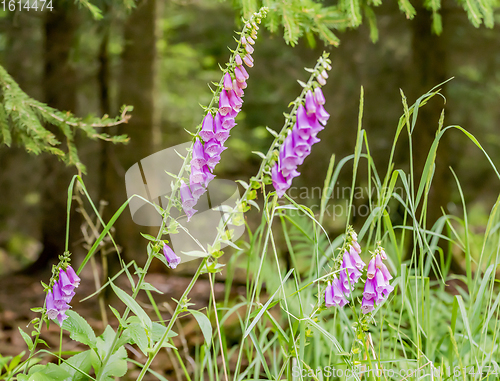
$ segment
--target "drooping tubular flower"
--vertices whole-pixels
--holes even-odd
[[[235,118],[238,114],[243,103],[244,90],[247,86],[246,80],[250,77],[243,65],[244,62],[248,67],[253,67],[253,59],[251,55],[254,50],[253,46],[257,33],[258,28],[257,24],[267,14],[267,9],[262,8],[260,12],[256,13],[242,32],[239,45],[230,61],[213,99],[218,99],[218,108],[209,107],[203,121],[201,128],[198,132],[199,139],[196,138],[192,152],[192,158],[190,164],[191,171],[189,185],[182,183],[180,191],[181,195],[182,207],[189,220],[197,210],[193,209],[201,195],[205,192],[209,183],[215,176],[213,172],[220,159],[220,154],[227,148],[223,145],[230,135],[230,130],[236,126]]]
[[[333,283],[329,283],[325,291],[325,303],[326,307],[337,306],[342,307],[348,303],[348,301],[343,293],[341,285],[339,279],[334,275]]]
[[[163,251],[164,255],[170,267],[170,268],[175,269],[180,262],[181,262],[181,258],[177,256],[173,250],[165,243],[164,242]]]
[[[375,306],[383,302],[394,289],[394,287],[390,285],[389,281],[393,278],[386,266],[382,261],[382,257],[386,257],[385,251],[380,246],[370,261],[368,266],[367,277],[363,293],[362,312],[365,314],[374,310]]]
[[[289,129],[280,149],[278,161],[271,167],[271,178],[278,197],[282,197],[291,185],[292,179],[300,175],[297,168],[311,152],[311,146],[321,140],[316,135],[324,128],[329,116],[323,106],[325,100],[320,86],[324,83],[314,82],[310,80],[311,84],[305,93],[305,102],[300,96],[296,111],[296,119],[290,132]],[[324,70],[328,63],[324,61],[316,70]]]
[[[80,278],[69,264],[64,271],[62,267],[60,268],[58,280],[53,285],[52,289],[47,292],[45,303],[48,319],[57,319],[61,326],[63,322],[67,318],[66,311],[70,308],[69,304],[75,294],[74,289],[78,287],[80,283]]]

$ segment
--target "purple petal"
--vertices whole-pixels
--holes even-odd
[[[314,91],[315,99],[317,104],[320,105],[324,105],[325,103],[325,99],[322,91],[320,87],[316,87]]]
[[[372,299],[367,299],[363,298],[362,305],[361,309],[363,314],[369,313],[370,312],[374,310],[374,300]]]
[[[191,191],[188,185],[182,180],[181,179],[180,194],[183,207],[187,207],[190,208],[196,205],[196,201],[192,195]]]
[[[227,72],[226,72],[223,78],[223,83],[224,89],[228,91],[232,89],[232,82],[231,75]]]
[[[232,108],[230,104],[228,95],[225,89],[220,92],[219,105],[219,113],[223,116],[230,112]]]
[[[305,107],[308,115],[310,115],[316,112],[316,106],[313,94],[311,90],[308,90],[306,93],[305,103]]]
[[[372,279],[374,278],[376,273],[375,258],[372,258],[369,263],[368,266],[367,271],[367,275],[368,279]]]
[[[164,254],[165,257],[169,265],[174,270],[177,266],[181,261],[181,260],[167,244],[164,244],[163,250]]]
[[[205,156],[204,147],[200,140],[196,139],[195,143],[194,143],[191,162],[191,166],[200,169],[206,164],[206,160]]]
[[[214,131],[213,133],[214,125],[214,119],[211,112],[208,112],[203,121],[202,128],[202,129],[199,134],[203,141],[207,142],[214,137]]]
[[[238,66],[243,64],[241,57],[238,53],[235,57],[235,62],[237,66],[238,64]]]
[[[377,296],[375,281],[374,279],[367,279],[367,282],[366,280],[365,285],[363,293],[364,298],[369,299],[373,299]]]

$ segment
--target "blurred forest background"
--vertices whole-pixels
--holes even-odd
[[[322,186],[330,156],[334,153],[338,159],[352,153],[354,147],[361,85],[365,93],[363,126],[367,129],[372,156],[382,176],[398,120],[403,111],[399,88],[405,92],[409,103],[436,85],[454,76],[441,90],[447,100],[437,96],[420,112],[414,143],[417,172],[422,167],[438,126],[439,114],[445,108],[445,125],[459,124],[475,135],[496,164],[500,164],[500,106],[500,37],[498,27],[472,26],[466,13],[456,2],[443,1],[440,12],[443,28],[439,36],[432,32],[432,13],[418,0],[413,2],[417,16],[408,17],[393,0],[372,8],[376,17],[377,29],[372,28],[375,19],[370,17],[358,28],[350,28],[341,12],[330,11],[330,24],[341,41],[338,47],[325,43],[313,29],[306,29],[296,44],[284,41],[282,26],[273,33],[263,26],[257,42],[244,107],[217,172],[221,178],[246,180],[257,171],[260,160],[251,150],[266,151],[273,137],[264,128],[281,129],[287,105],[301,90],[295,79],[305,79],[304,67],[311,67],[324,49],[331,53],[332,68],[325,92],[327,111],[332,115],[319,143],[301,168],[302,176],[294,180],[294,186]],[[106,221],[126,199],[124,175],[129,167],[146,156],[190,139],[184,129],[191,130],[201,122],[202,110],[199,105],[208,103],[211,93],[206,84],[220,79],[220,66],[228,59],[233,33],[241,26],[242,7],[240,2],[204,0],[140,1],[134,9],[110,0],[95,3],[103,12],[103,18],[97,21],[86,8],[69,1],[53,0],[54,12],[1,12],[0,17],[0,60],[5,69],[28,95],[53,107],[83,117],[90,115],[119,115],[122,104],[134,105],[130,122],[107,129],[110,134],[128,134],[129,144],[114,144],[77,135],[76,143],[81,161],[87,168],[84,180],[95,202],[105,201],[104,215]],[[71,177],[79,171],[46,153],[31,155],[15,141],[11,147],[0,145],[0,274],[48,270],[64,250],[67,190]],[[471,215],[470,223],[481,229],[485,225],[488,212],[500,190],[491,168],[480,151],[458,133],[448,133],[440,144],[434,181],[431,191],[429,225],[442,214],[441,208],[450,213],[461,213],[460,199],[449,166],[454,168],[462,184]],[[141,260],[146,245],[138,233],[145,230],[132,223],[129,212],[120,218],[115,234],[126,258]],[[80,229],[82,218],[76,211],[72,216],[70,249],[79,259],[84,254]],[[334,234],[344,230],[345,215],[326,221],[327,228]],[[400,167],[408,169],[408,147],[400,143],[397,156]],[[347,165],[338,186],[349,186],[351,173]],[[317,6],[326,8],[335,4],[324,0]],[[298,199],[305,204],[315,204],[314,200]]]

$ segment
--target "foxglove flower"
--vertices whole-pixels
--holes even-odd
[[[316,112],[316,102],[315,104],[314,96],[311,90],[306,91],[305,106],[308,116]]]
[[[230,136],[229,131],[236,126],[235,118],[238,114],[243,103],[244,90],[247,86],[246,81],[250,76],[242,64],[246,63],[249,67],[253,66],[253,59],[250,54],[255,50],[252,46],[255,42],[257,26],[253,23],[246,27],[246,34],[241,34],[241,44],[234,56],[234,61],[230,61],[229,70],[225,71],[219,88],[218,110],[214,114],[214,110],[209,110],[204,119],[201,128],[198,133],[200,140],[196,139],[193,148],[190,166],[189,186],[182,182],[181,195],[182,206],[189,219],[196,211],[194,207],[201,196],[206,190],[207,185],[215,176],[213,172],[216,166],[220,161],[220,154],[227,148],[222,145]]]
[[[192,208],[195,204],[196,206],[196,201],[192,194],[190,189],[188,185],[182,180],[181,181],[180,192],[181,200],[183,208]]]
[[[325,294],[325,303],[326,307],[336,306],[341,307],[345,306],[348,302],[342,290],[339,279],[335,275],[333,282],[326,287]]]
[[[340,282],[342,287],[342,291],[348,295],[350,293],[361,276],[361,272],[357,268],[351,261],[351,257],[347,251],[343,255],[343,260],[340,271]]]
[[[373,311],[375,303],[378,305],[383,302],[394,289],[395,288],[388,283],[392,277],[382,260],[379,249],[377,254],[370,260],[368,267],[367,281],[365,283],[362,305],[362,311],[364,314]]]
[[[227,93],[225,89],[220,92],[219,105],[219,113],[223,116],[230,112],[232,108],[229,102],[229,98]]]
[[[48,290],[45,301],[48,319],[57,319],[61,326],[63,322],[67,318],[66,311],[70,308],[69,304],[75,294],[74,289],[78,287],[81,280],[72,267],[68,265],[65,270],[60,268],[58,280],[54,282],[52,290]]]
[[[223,85],[225,90],[228,91],[232,89],[232,80],[231,76],[229,72],[226,72],[223,78]]]
[[[164,242],[163,252],[166,259],[170,267],[170,268],[175,269],[180,262],[181,262],[181,258],[177,256],[171,248],[165,243]]]
[[[314,91],[314,97],[318,105],[323,105],[325,104],[325,100],[321,87],[316,87]]]
[[[202,138],[204,142],[208,142],[210,140],[214,137],[214,120],[213,116],[211,112],[208,112],[203,121],[201,130],[199,133],[200,137]]]

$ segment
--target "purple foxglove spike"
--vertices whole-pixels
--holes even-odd
[[[236,126],[236,123],[234,118],[229,118],[225,117],[222,123],[222,127],[227,130],[229,130]]]
[[[254,51],[254,49],[252,45],[248,44],[245,46],[245,50],[246,50],[248,54],[252,54]]]
[[[351,262],[354,263],[355,267],[360,271],[365,267],[365,264],[360,257],[358,253],[354,248],[355,247],[351,247],[349,251],[349,254],[351,258]]]
[[[243,97],[244,95],[244,93],[243,89],[239,87],[238,83],[235,78],[233,81],[233,89],[236,95],[240,97]]]
[[[211,156],[215,154],[220,154],[223,150],[223,148],[221,144],[218,140],[214,138],[207,142],[204,147],[205,151],[207,155]]]
[[[227,93],[225,89],[220,92],[219,105],[219,113],[223,116],[230,112],[232,108],[229,102],[229,98]]]
[[[250,68],[254,66],[253,60],[249,54],[247,54],[243,59],[244,63],[249,67],[250,67]]]
[[[291,182],[288,182],[283,175],[278,169],[278,164],[276,163],[273,167],[271,173],[272,171],[272,182],[278,196],[278,197],[282,197],[291,184]]]
[[[200,169],[193,166],[191,166],[190,183],[190,185],[197,183],[205,183],[206,179],[206,176],[204,172]]]
[[[61,269],[60,268],[59,277],[59,285],[63,294],[70,295],[73,291],[75,287],[70,280],[67,274]]]
[[[66,273],[75,288],[79,286],[81,280],[78,276],[74,270],[71,266],[72,265],[68,265],[66,269]]]
[[[352,244],[353,249],[359,254],[361,253],[361,248],[358,242],[357,241],[353,241]]]
[[[315,98],[316,104],[320,105],[324,105],[325,103],[325,99],[322,91],[320,87],[316,87],[314,91]]]
[[[306,140],[310,137],[312,133],[312,129],[311,127],[309,118],[307,116],[306,111],[303,105],[299,105],[296,115],[296,121],[298,129],[298,133],[301,138]]]
[[[203,140],[203,141],[207,142],[214,137],[214,131],[213,133],[214,124],[214,120],[213,116],[211,112],[208,112],[203,121],[202,128],[199,134],[199,135]]]
[[[187,217],[187,222],[189,222],[191,218],[197,211],[191,207],[183,207],[183,209]]]
[[[223,83],[224,89],[228,91],[232,89],[232,82],[231,75],[227,72],[226,72],[223,78]]]
[[[183,180],[181,180],[180,193],[181,198],[182,206],[190,208],[196,205],[196,201],[193,196],[189,187]]]
[[[215,130],[214,128],[215,135],[215,139],[219,141],[222,144],[228,139],[229,135],[229,131],[225,129],[222,125],[223,121],[222,115],[218,112],[215,118]]]
[[[323,86],[326,85],[326,80],[320,75],[319,74],[316,78],[317,82],[321,85]]]
[[[307,114],[310,115],[316,112],[316,106],[313,94],[311,90],[308,90],[306,93],[305,102],[305,106]]]
[[[385,260],[387,259],[387,255],[385,251],[382,249],[381,248],[380,253],[381,259]]]
[[[367,279],[367,281],[366,281],[363,293],[363,297],[368,300],[376,298],[377,295],[375,281],[374,283],[374,279]]]
[[[202,184],[198,183],[193,183],[192,182],[191,187],[192,196],[197,200],[206,192],[206,189]]]
[[[247,41],[244,35],[242,35],[241,38],[241,43],[242,45],[246,45],[247,43]]]
[[[342,290],[342,287],[338,278],[336,276],[333,281],[333,286],[334,300],[336,304],[340,307],[343,307],[346,303],[347,305],[348,301],[345,296]]]
[[[247,36],[247,41],[249,44],[254,45],[255,43],[254,39],[253,38],[249,36],[248,38]]]
[[[325,109],[323,106],[324,105],[319,105],[316,110],[316,116],[318,120],[322,125],[326,125],[327,122],[330,116],[330,115]]]
[[[231,105],[233,110],[238,110],[240,109],[243,102],[241,98],[239,98],[233,90],[232,90],[228,92],[230,105]]]
[[[200,169],[206,164],[206,161],[204,149],[203,145],[200,140],[196,139],[195,143],[194,144],[192,153],[191,166]]]
[[[246,79],[242,71],[241,72],[241,68],[243,68],[243,66],[237,66],[234,71],[235,76],[237,83],[241,83],[245,82],[245,78]],[[239,85],[240,87],[242,86],[240,85]]]
[[[212,174],[209,167],[206,165],[203,169],[204,174],[205,172],[206,178],[205,182],[204,184],[206,188],[208,185],[216,176]]]
[[[235,57],[235,61],[236,65],[240,66],[241,65],[243,64],[241,56],[238,53]]]
[[[180,262],[181,262],[181,258],[177,256],[171,248],[166,244],[164,244],[163,248],[163,252],[166,259],[170,267],[170,268],[175,269]]]
[[[363,298],[362,305],[361,309],[363,314],[366,314],[374,310],[374,300],[372,299],[368,300],[368,299]]]
[[[372,279],[375,277],[376,271],[375,258],[372,258],[369,263],[368,265],[367,272],[367,277],[368,279]]]
[[[45,303],[45,304],[47,311],[47,315],[51,320],[56,318],[58,313],[58,311],[55,305],[54,301],[54,297],[52,291],[49,290],[46,296]]]
[[[333,299],[333,286],[330,284],[328,284],[325,291],[325,305],[326,307],[330,307],[335,305],[335,303]]]

